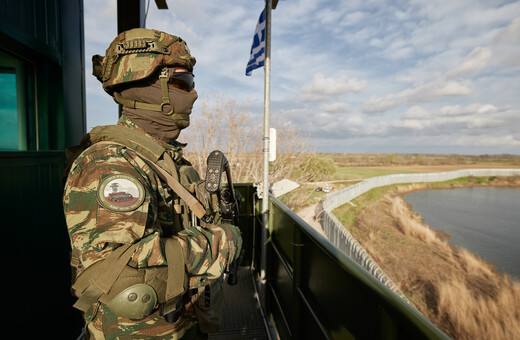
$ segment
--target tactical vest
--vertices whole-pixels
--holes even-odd
[[[74,306],[85,313],[98,301],[108,306],[117,315],[130,318],[139,318],[149,315],[156,305],[160,304],[160,315],[168,315],[180,308],[182,296],[188,288],[181,244],[175,238],[164,238],[163,242],[168,266],[136,269],[127,265],[138,244],[122,245],[117,248],[106,258],[90,266],[78,275],[72,285],[73,292],[79,298]],[[194,218],[192,212],[203,226],[207,220],[217,223],[217,217],[212,208],[214,199],[205,190],[204,183],[191,165],[182,158],[182,153],[172,158],[165,148],[153,139],[133,129],[117,125],[96,127],[83,138],[79,147],[75,147],[69,154],[68,172],[73,161],[79,154],[93,144],[101,143],[120,145],[132,150],[153,169],[153,171],[174,191],[174,224],[182,223],[183,227],[189,226]],[[73,268],[80,261],[72,254],[71,264]]]

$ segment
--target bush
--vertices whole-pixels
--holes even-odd
[[[314,155],[310,155],[307,160],[308,165],[306,168],[306,172],[305,177],[307,181],[316,181],[329,180],[336,172],[337,168],[334,162],[331,158],[327,157]]]

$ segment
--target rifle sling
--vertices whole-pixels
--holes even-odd
[[[165,170],[156,164],[149,161],[145,158],[143,159],[149,166],[155,170],[158,174],[170,187],[189,207],[191,211],[193,211],[198,218],[201,219],[206,215],[206,210],[203,206],[182,184],[172,176]],[[169,155],[165,153],[164,155],[165,161],[169,167],[173,166],[173,161]],[[172,171],[176,171],[174,167]]]

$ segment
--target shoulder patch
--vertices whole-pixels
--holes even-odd
[[[136,179],[127,175],[120,174],[118,175],[110,175],[102,180],[97,193],[98,202],[104,207],[112,211],[125,212],[131,211],[136,209],[143,204],[145,197],[145,193],[143,185]]]

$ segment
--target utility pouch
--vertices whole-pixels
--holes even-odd
[[[92,305],[98,301],[109,306],[114,298],[124,301],[121,297],[129,296],[134,292],[127,289],[143,284],[152,288],[159,303],[163,304],[165,314],[175,310],[177,306],[177,301],[187,289],[187,277],[185,273],[185,267],[182,248],[179,242],[173,238],[163,239],[168,266],[135,269],[127,265],[129,259],[138,244],[120,246],[115,249],[109,257],[90,266],[77,277],[72,287],[74,293],[79,298],[74,307],[84,312],[88,311]],[[117,304],[116,310],[126,310],[125,306],[121,302]]]

